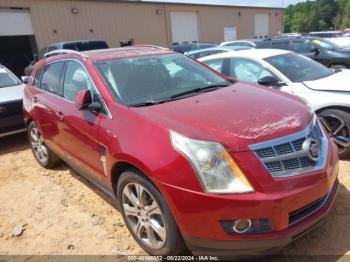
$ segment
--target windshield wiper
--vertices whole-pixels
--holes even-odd
[[[230,86],[230,84],[213,84],[211,85],[205,86],[200,88],[196,88],[191,90],[185,91],[171,96],[170,98],[172,99],[181,97],[192,94],[198,93],[207,92],[219,89],[220,88]]]
[[[146,101],[137,103],[129,105],[127,106],[132,107],[139,107],[148,106],[164,103],[168,100],[148,100]]]

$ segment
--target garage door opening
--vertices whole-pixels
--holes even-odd
[[[33,59],[33,53],[36,49],[34,36],[0,36],[0,63],[4,65],[8,68],[15,74],[19,77],[23,75],[24,69]]]
[[[198,20],[197,13],[195,12],[171,12],[171,20],[172,40],[173,44],[177,44],[188,43],[198,42],[199,37],[198,36]]]
[[[256,14],[255,17],[255,38],[261,39],[262,38],[267,38],[269,34],[269,15],[265,14]]]
[[[18,76],[22,76],[25,68],[33,59],[33,53],[37,53],[37,47],[36,43],[29,10],[25,9],[12,9],[0,8],[0,63],[7,67]]]

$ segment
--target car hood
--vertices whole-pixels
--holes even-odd
[[[305,81],[304,84],[309,88],[313,90],[325,91],[350,92],[350,70],[346,69],[345,69],[340,72],[336,73],[335,73],[327,77],[320,79],[312,81]]]
[[[8,102],[15,101],[23,99],[23,95],[24,85],[22,84],[14,86],[0,88],[0,103],[4,103]]]
[[[238,82],[234,85],[214,91],[162,104],[144,107],[132,108],[133,110],[161,126],[195,139],[218,142],[222,144],[229,150],[237,152],[249,150],[249,145],[285,136],[304,129],[308,125],[311,120],[312,116],[308,109],[298,98],[276,91],[250,84]]]

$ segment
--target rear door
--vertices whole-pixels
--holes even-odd
[[[61,61],[57,61],[46,65],[43,69],[38,71],[33,84],[32,90],[31,88],[33,109],[32,110],[33,118],[41,131],[48,146],[55,147],[59,142],[58,135],[59,137],[58,115],[60,96],[62,93],[62,76],[65,62]]]

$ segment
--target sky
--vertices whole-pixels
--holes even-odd
[[[168,2],[185,3],[192,2],[190,3],[202,4],[223,5],[229,5],[246,6],[250,6],[269,7],[278,7],[276,8],[282,7],[282,2],[285,8],[286,7],[291,4],[295,4],[299,2],[303,2],[306,0],[142,0],[140,1],[159,2]]]

